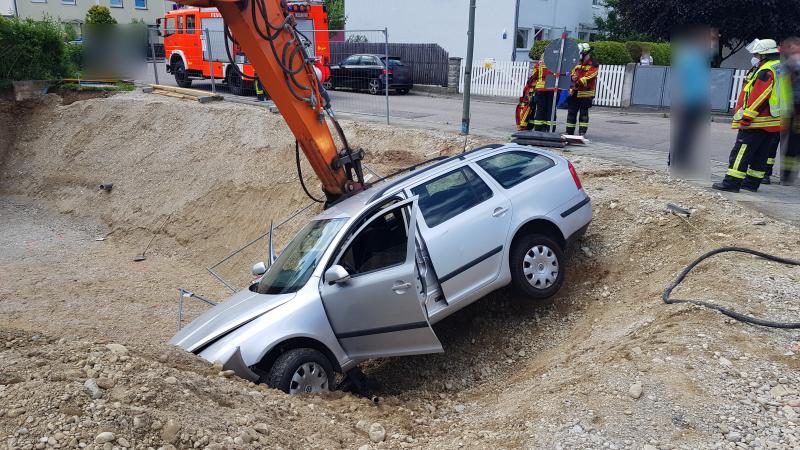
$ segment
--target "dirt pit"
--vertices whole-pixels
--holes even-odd
[[[585,157],[573,160],[594,203],[595,218],[584,240],[570,253],[566,285],[551,303],[535,305],[506,291],[496,292],[435,326],[445,354],[372,361],[364,365],[383,400],[378,404],[344,393],[298,398],[220,374],[220,369],[165,344],[174,332],[179,286],[221,300],[228,291],[204,269],[307,204],[294,169],[293,140],[281,118],[258,108],[226,103],[204,105],[137,93],[63,104],[53,95],[36,104],[0,106],[6,128],[0,131],[0,274],[0,433],[7,448],[562,448],[694,449],[699,448],[798,448],[800,444],[800,341],[799,333],[748,326],[702,308],[662,305],[659,295],[676,274],[697,255],[722,245],[742,245],[798,259],[800,230],[742,208],[718,195],[656,173]],[[800,269],[744,257],[720,256],[700,266],[675,296],[718,301],[739,311],[787,321],[799,321]],[[382,175],[432,156],[460,151],[463,140],[458,135],[349,121],[343,124],[352,143],[367,149],[369,166]],[[249,281],[249,265],[264,258],[266,244],[261,242],[219,268],[232,285],[243,286]],[[279,229],[279,247],[317,210],[315,205]],[[688,222],[664,212],[667,201],[693,209]],[[166,224],[141,263],[132,261],[165,219]],[[199,302],[188,307],[189,319],[205,309]],[[305,167],[306,183],[316,185],[311,171]],[[110,193],[97,188],[101,183],[114,183]]]

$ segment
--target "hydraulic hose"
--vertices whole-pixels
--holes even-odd
[[[689,264],[666,289],[661,297],[665,304],[692,304],[715,310],[738,321],[772,328],[791,329],[800,329],[800,322],[788,323],[771,321],[739,313],[732,310],[713,303],[697,300],[671,299],[670,295],[675,288],[680,285],[691,271],[701,262],[717,254],[728,252],[736,252],[750,254],[771,261],[794,266],[800,266],[800,261],[776,256],[755,250],[738,247],[723,247],[708,252],[702,255]]]

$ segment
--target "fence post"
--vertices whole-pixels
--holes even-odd
[[[160,84],[159,82],[157,64],[156,58],[155,47],[152,37],[152,29],[148,29],[148,39],[150,46],[153,65],[155,84]]]
[[[210,76],[212,91],[212,93],[216,94],[214,71],[212,51],[211,47],[210,32],[207,27],[205,30],[205,42],[207,49],[207,54],[209,62]]]
[[[389,77],[388,73],[389,67],[388,32],[388,28],[384,28],[383,32],[385,40],[385,46],[384,51],[385,57],[384,62],[386,70],[384,77],[385,81],[385,89],[386,111],[386,122],[388,126],[390,123],[389,100]]]
[[[625,71],[624,75],[622,93],[621,107],[626,108],[631,106],[632,101],[633,81],[634,81],[636,64],[634,63],[628,63],[625,67]]]
[[[459,89],[461,64],[462,58],[458,57],[448,57],[448,67],[447,90],[448,93],[458,93]]]

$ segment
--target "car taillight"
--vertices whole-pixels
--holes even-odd
[[[568,167],[576,186],[579,190],[582,189],[582,184],[578,175],[572,163],[568,161]]]
[[[392,75],[393,73],[393,71],[388,69],[384,69],[383,71],[383,75]]]

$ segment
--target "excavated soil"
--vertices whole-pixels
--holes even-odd
[[[632,449],[705,448],[798,448],[800,444],[800,342],[799,332],[748,326],[699,307],[662,305],[660,293],[686,264],[705,251],[724,245],[742,245],[797,259],[800,255],[800,229],[758,215],[714,193],[655,172],[629,168],[586,156],[573,160],[594,203],[595,218],[586,236],[571,253],[565,286],[551,302],[536,305],[502,289],[435,326],[446,353],[367,362],[364,368],[383,400],[377,404],[345,393],[298,398],[227,376],[218,368],[165,344],[174,332],[179,286],[217,300],[229,292],[204,269],[310,203],[301,191],[294,164],[293,139],[280,117],[254,107],[225,103],[205,105],[138,93],[64,103],[55,95],[34,104],[17,105],[0,101],[0,430],[6,448],[531,448],[628,448]],[[800,269],[741,256],[723,255],[702,264],[674,296],[718,301],[739,311],[783,321],[800,321]],[[460,152],[464,139],[453,134],[347,121],[343,124],[351,142],[366,149],[368,166],[381,175],[435,155]],[[218,269],[236,287],[247,284],[250,264],[263,259],[266,243],[259,242]],[[313,205],[279,229],[278,248],[319,208]],[[669,201],[692,209],[691,219],[684,220],[664,212]],[[143,262],[131,261],[164,222]],[[186,307],[189,320],[205,308],[195,301]],[[315,186],[314,176],[305,166],[306,184]],[[114,183],[110,193],[97,188],[101,183]]]

